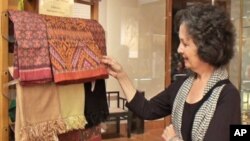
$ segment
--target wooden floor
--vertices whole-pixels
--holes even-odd
[[[107,126],[107,128],[106,133],[102,134],[102,141],[163,141],[161,135],[163,132],[164,127],[169,124],[169,120],[157,120],[153,121],[144,121],[144,133],[139,134],[133,133],[132,133],[130,138],[127,138],[126,125],[127,127],[126,123],[121,124],[120,131],[120,135],[118,136],[112,133],[115,133],[115,125],[110,123],[106,124]],[[10,141],[14,141],[14,133],[12,132]]]
[[[145,133],[143,134],[131,134],[133,135],[129,138],[128,138],[125,136],[123,136],[115,138],[103,139],[103,141],[163,141],[163,138],[162,140],[161,136],[163,129],[152,129],[145,131]]]
[[[163,141],[163,139],[161,137],[162,131],[163,133],[164,125],[164,121],[162,120],[160,121],[145,121],[144,126],[145,126],[144,131],[144,133],[138,134],[132,133],[130,138],[127,138],[126,125],[127,124],[122,124],[120,129],[121,129],[120,134],[121,135],[117,136],[113,134],[114,128],[114,123],[113,125],[111,124],[109,125],[108,123],[108,132],[112,132],[112,133],[107,133],[103,134],[102,141]],[[14,134],[12,134],[12,137],[10,141],[14,141]]]
[[[121,132],[119,137],[111,136],[106,136],[104,133],[103,140],[104,141],[163,141],[162,136],[161,138],[162,131],[163,133],[164,125],[166,125],[163,120],[159,121],[146,121],[144,125],[145,125],[144,132],[145,133],[139,134],[134,134],[133,132],[130,138],[127,138],[126,133],[126,125],[122,125],[121,128]],[[108,128],[110,128],[109,126]]]

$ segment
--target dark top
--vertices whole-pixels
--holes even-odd
[[[240,96],[239,91],[229,82],[223,89],[220,95],[214,115],[211,121],[206,134],[204,138],[205,141],[229,141],[230,133],[229,128],[231,124],[241,124],[241,115]],[[174,100],[179,89],[185,79],[180,79],[171,84],[170,86],[149,100],[147,100],[142,92],[137,91],[134,97],[126,106],[140,117],[147,120],[152,120],[162,118],[166,116],[171,114]],[[199,108],[203,103],[207,97],[205,97],[198,102],[193,104],[185,103],[184,108],[182,119],[182,125],[181,130],[184,141],[191,141],[191,133],[193,121],[195,114]]]

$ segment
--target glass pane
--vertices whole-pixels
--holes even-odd
[[[243,18],[242,16],[243,24],[243,33],[242,42],[243,40],[242,49],[242,61],[241,82],[242,95],[243,99],[242,103],[243,103],[247,106],[243,107],[245,106],[242,107],[242,111],[246,113],[246,119],[244,122],[244,123],[249,124],[250,118],[250,98],[249,100],[250,94],[250,54],[250,9],[249,11],[250,5],[250,1],[248,0],[244,0],[243,3]]]
[[[237,41],[236,45],[237,47],[237,52],[235,57],[232,63],[230,64],[241,64],[241,66],[237,65],[230,65],[230,79],[234,81],[237,87],[238,85],[241,92],[242,118],[243,125],[244,124],[250,124],[250,58],[250,9],[250,1],[248,0],[243,0],[237,1],[231,0],[231,16],[234,23],[236,27],[237,37]]]
[[[240,1],[231,0],[231,19],[236,29],[236,50],[235,55],[233,59],[230,64],[229,71],[230,75],[230,79],[235,86],[238,87],[239,87],[239,79],[241,67],[242,66],[236,65],[233,64],[240,64],[241,59],[239,58],[241,57],[240,54],[242,52],[238,52],[240,51],[239,45],[240,46],[241,43],[240,34],[241,29],[240,24],[241,19],[240,16]]]
[[[165,26],[166,0],[107,0],[105,1],[101,1],[101,5],[102,4],[106,3],[107,9],[103,9],[106,14],[106,20],[102,24],[106,26],[107,51],[108,55],[116,59],[121,64],[128,74],[130,78],[134,84],[138,89],[146,92],[146,97],[150,98],[159,92],[164,89],[165,61]],[[112,78],[107,80],[107,90],[121,90],[117,81]]]

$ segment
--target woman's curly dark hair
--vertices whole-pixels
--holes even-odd
[[[234,55],[235,37],[235,29],[232,23],[228,14],[221,9],[215,6],[204,4],[195,4],[185,9],[178,11],[175,16],[175,26],[179,31],[179,26],[184,23],[186,26],[189,34],[198,48],[198,54],[201,59],[206,62],[216,67],[220,67],[228,64],[231,59]]]

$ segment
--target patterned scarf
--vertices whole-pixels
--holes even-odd
[[[49,47],[50,57],[54,79],[55,83],[64,83],[87,82],[92,81],[98,79],[103,79],[108,77],[108,73],[104,65],[100,63],[101,56],[106,54],[105,35],[104,30],[100,24],[96,20],[91,20],[75,18],[70,18],[51,16],[43,16],[46,22],[47,28]]]
[[[93,81],[97,79],[103,79],[108,78],[108,73],[104,65],[100,61],[101,56],[106,55],[106,50],[105,33],[103,28],[97,21],[84,19],[41,15],[30,12],[10,10],[9,13],[11,28],[13,25],[13,32],[16,41],[14,45],[14,78],[19,80],[22,85],[35,84],[41,84],[53,81],[58,84],[65,84],[87,82]]]
[[[192,136],[192,140],[195,141],[203,140],[211,120],[215,112],[218,99],[221,92],[225,84],[222,85],[217,87],[212,91],[212,92],[209,98],[204,102],[195,115],[193,125],[192,131],[191,132]],[[195,78],[194,74],[184,81],[178,92],[173,105],[172,119],[175,130],[176,131],[178,136],[182,139],[181,131],[182,119],[183,112],[186,99]],[[228,78],[228,74],[226,70],[221,68],[214,71],[214,72],[208,81],[206,86],[204,90],[204,95],[207,94],[210,89],[218,82],[222,80],[224,80]]]
[[[49,57],[49,48],[46,31],[46,26],[45,22],[41,17],[41,15],[30,12],[10,10],[9,15],[11,25],[14,26],[14,35],[16,41],[14,45],[14,78],[19,80],[22,85],[38,83],[38,84],[50,82],[52,81],[51,65]]]

